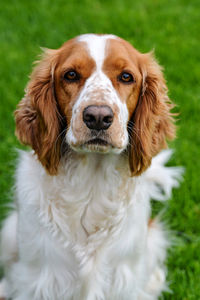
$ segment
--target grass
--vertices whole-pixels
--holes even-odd
[[[0,220],[6,215],[6,204],[10,202],[12,197],[12,189],[16,155],[15,148],[20,146],[14,135],[14,127],[13,112],[18,102],[23,96],[23,91],[28,79],[28,75],[31,71],[32,63],[40,51],[39,46],[57,48],[66,40],[78,34],[90,32],[116,34],[128,40],[144,53],[154,49],[157,58],[164,67],[171,97],[177,105],[176,110],[180,112],[178,125],[177,139],[170,146],[176,150],[171,165],[183,165],[186,169],[184,180],[180,189],[174,191],[172,199],[164,205],[165,210],[164,216],[170,225],[171,230],[177,235],[177,243],[170,252],[168,262],[169,271],[168,278],[173,294],[165,294],[163,299],[188,300],[195,300],[200,299],[200,227],[199,178],[200,162],[199,158],[200,142],[199,118],[200,114],[200,42],[199,38],[200,24],[199,12],[200,8],[199,0],[188,1],[184,0],[109,0],[76,0],[72,1],[60,0],[55,1],[45,0],[16,1],[12,0],[1,2],[0,35],[1,72],[0,89],[1,96],[0,107],[0,201]],[[156,205],[155,210],[163,207],[163,205]]]

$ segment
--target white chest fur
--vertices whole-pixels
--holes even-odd
[[[77,158],[72,157],[65,162],[62,162],[58,175],[53,177],[48,175],[32,153],[22,153],[17,173],[16,184],[17,199],[19,208],[17,233],[18,237],[18,261],[11,266],[8,272],[8,276],[10,283],[8,294],[14,299],[21,300],[29,299],[36,300],[64,300],[125,299],[155,299],[163,287],[164,283],[165,272],[162,266],[165,255],[166,241],[160,227],[156,225],[148,230],[148,222],[150,214],[150,197],[160,200],[170,196],[172,187],[177,185],[177,179],[180,175],[180,169],[163,167],[171,153],[166,151],[162,153],[154,159],[151,167],[141,176],[137,178],[129,178],[123,174],[126,167],[118,160],[118,156],[91,155]]]

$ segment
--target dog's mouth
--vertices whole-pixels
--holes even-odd
[[[108,146],[109,145],[107,141],[103,139],[99,138],[95,138],[93,139],[92,139],[85,143],[87,145],[91,145],[104,146]]]
[[[105,140],[101,138],[95,138],[93,139],[92,139],[88,141],[84,144],[84,148],[91,152],[95,152],[102,153],[108,152],[109,149],[111,145]]]
[[[110,142],[109,139],[105,138],[93,137],[95,138],[92,138],[83,142],[83,143],[76,144],[72,144],[70,145],[74,151],[78,152],[89,153],[102,153],[100,154],[114,153],[118,154],[122,152],[123,150],[123,148],[117,147]]]

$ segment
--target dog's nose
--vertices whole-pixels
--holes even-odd
[[[87,107],[86,107],[83,112],[83,120],[86,125],[89,129],[100,130],[104,130],[108,129],[111,125],[113,121],[113,117],[114,117],[112,109],[108,106],[101,106],[91,105]]]

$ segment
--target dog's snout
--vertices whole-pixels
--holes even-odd
[[[108,106],[101,106],[91,105],[87,107],[86,107],[83,112],[83,120],[86,125],[89,129],[100,130],[104,130],[108,129],[111,125],[113,121],[114,115],[112,109]]]

